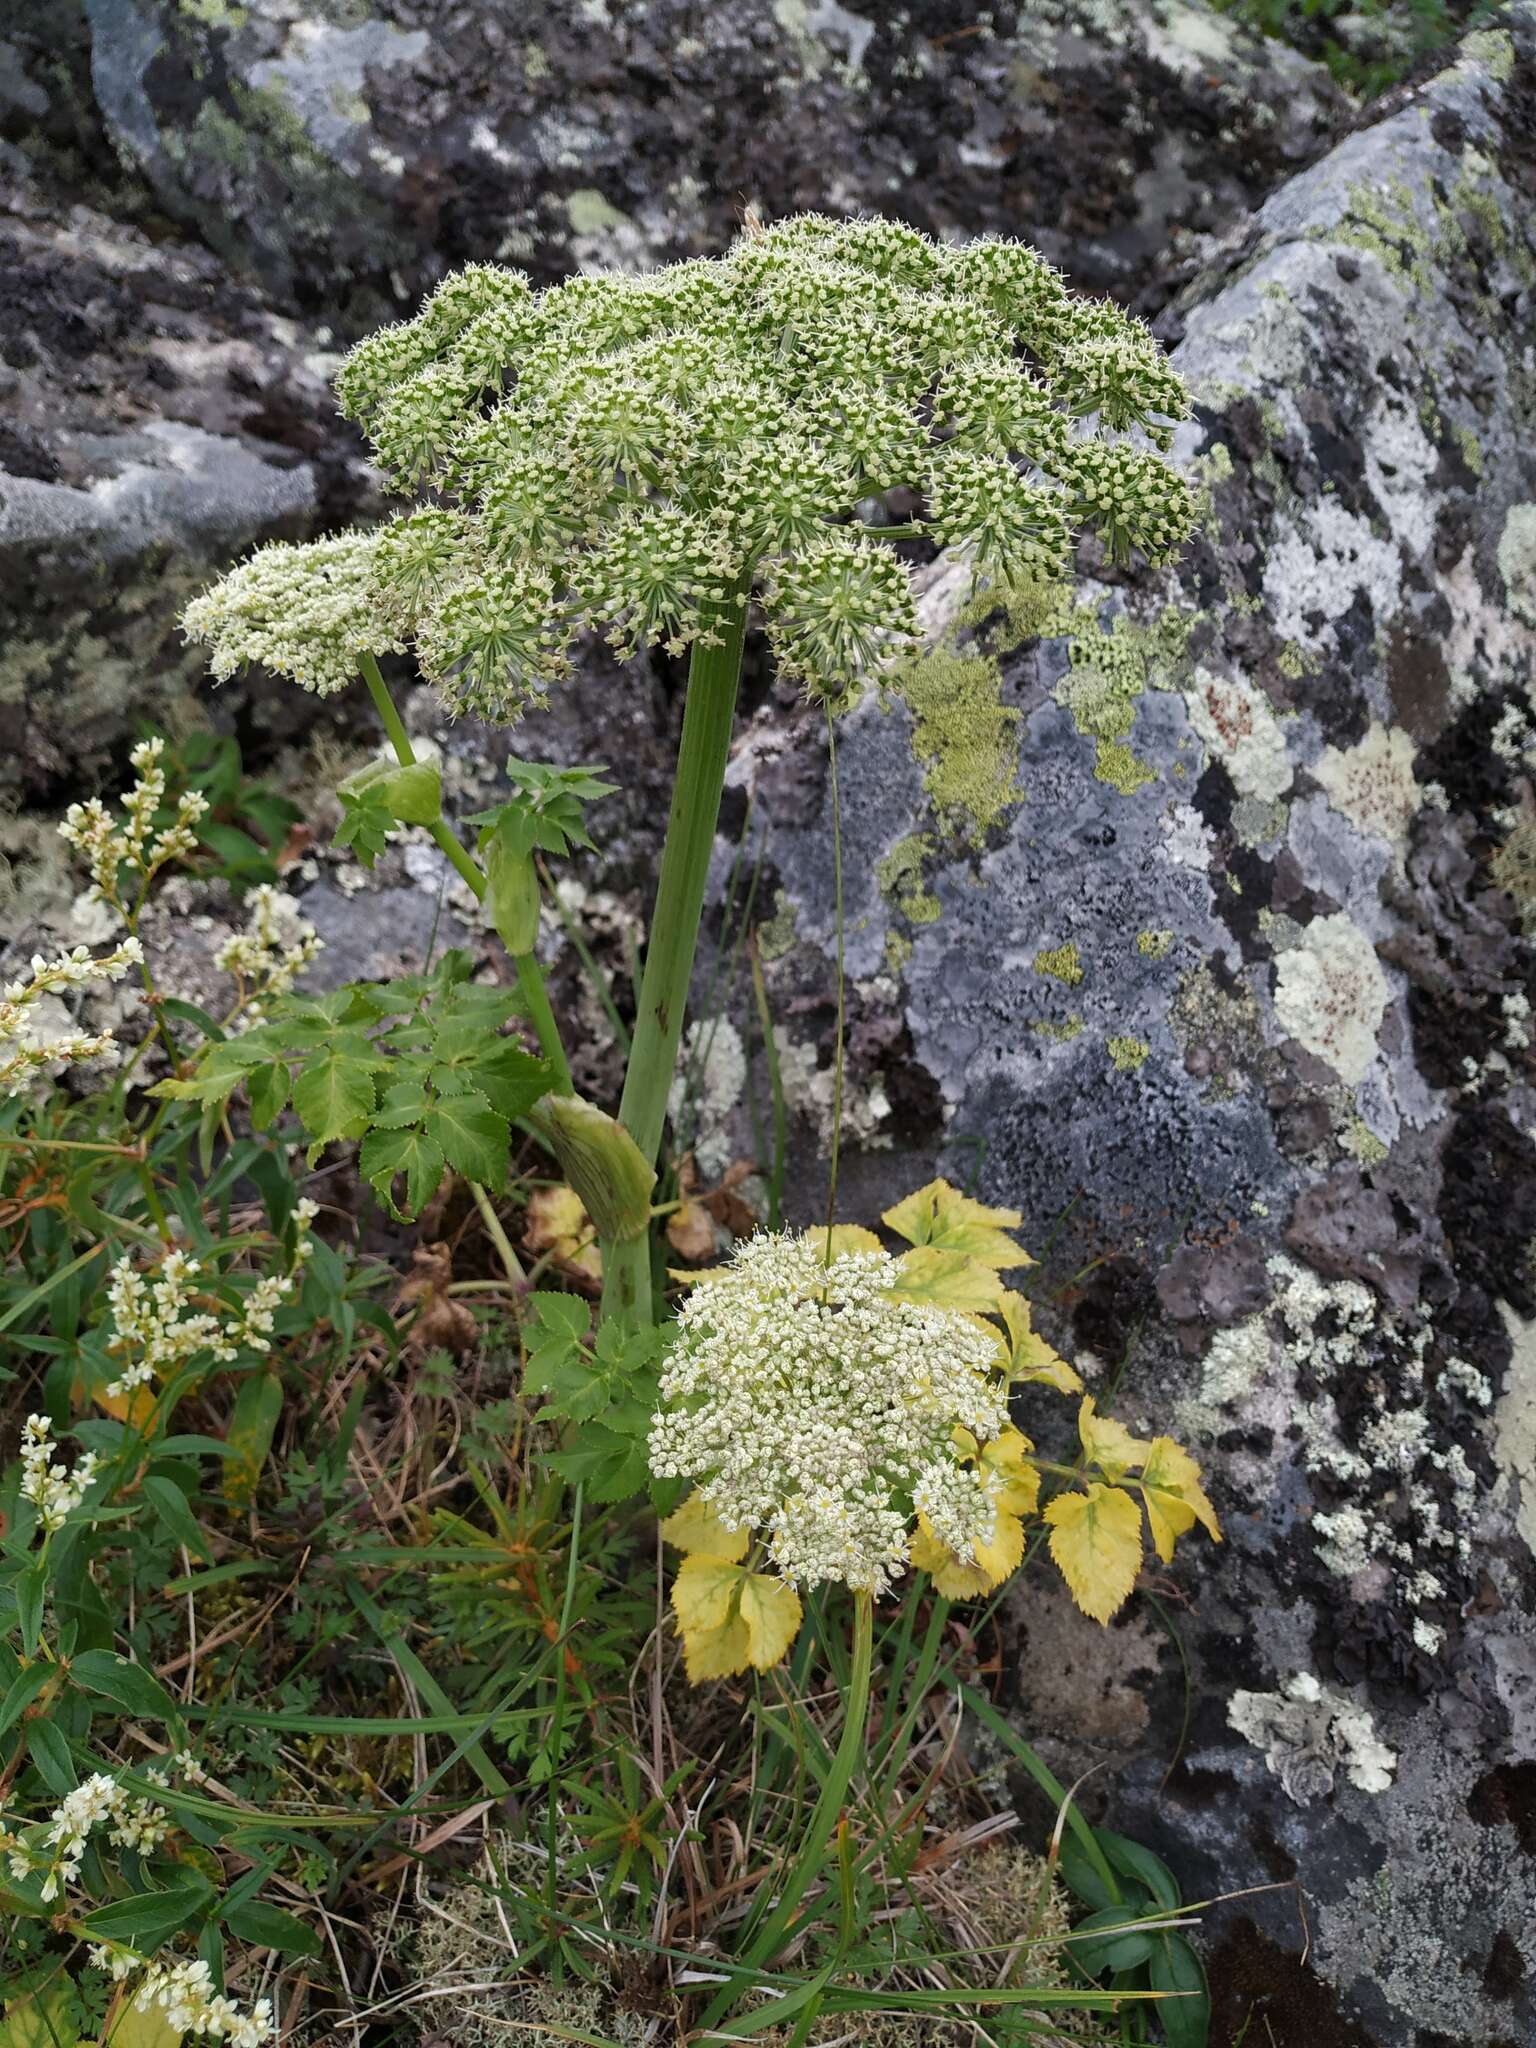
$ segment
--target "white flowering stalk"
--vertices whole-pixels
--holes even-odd
[[[246,1024],[260,1022],[260,1003],[289,993],[298,974],[318,956],[324,945],[312,923],[304,918],[295,900],[273,885],[263,884],[252,890],[247,901],[247,923],[245,931],[232,935],[215,954],[215,965],[236,978],[240,992],[240,1007]]]
[[[195,790],[181,793],[173,821],[156,833],[153,822],[165,798],[164,740],[157,737],[135,744],[128,757],[138,779],[123,799],[123,817],[116,820],[98,798],[70,806],[57,830],[84,860],[93,878],[90,894],[130,921],[154,878],[169,862],[188,856],[196,847],[195,827],[208,810],[207,800]]]
[[[318,1205],[303,1199],[296,1206],[297,1235],[292,1264],[285,1270],[260,1276],[235,1310],[215,1300],[212,1307],[194,1305],[203,1273],[200,1264],[180,1249],[169,1251],[152,1274],[139,1271],[130,1255],[119,1260],[108,1279],[107,1297],[113,1328],[105,1349],[122,1368],[105,1389],[109,1397],[123,1397],[139,1387],[171,1379],[190,1359],[205,1352],[220,1365],[232,1362],[243,1352],[268,1353],[276,1309],[290,1296],[314,1247],[308,1232]]]
[[[257,2000],[246,2013],[227,1997],[215,1992],[209,1965],[200,1958],[150,1964],[132,1997],[135,2010],[146,2014],[159,2007],[170,2030],[182,2037],[228,2042],[231,2048],[258,2048],[275,2035],[272,2003],[264,1998]]]
[[[45,1904],[57,1900],[77,1880],[92,1832],[102,1827],[110,1844],[145,1855],[163,1844],[173,1826],[163,1807],[128,1792],[108,1773],[97,1772],[70,1793],[39,1828],[30,1830],[27,1837],[6,1834],[3,1844],[12,1877],[21,1881],[42,1872],[41,1899]],[[168,1785],[168,1776],[161,1772],[151,1774]]]
[[[142,948],[137,938],[129,937],[107,954],[93,957],[85,945],[51,961],[38,954],[32,958],[29,975],[0,988],[0,1095],[20,1096],[40,1073],[61,1065],[116,1058],[118,1048],[111,1033],[87,1033],[58,1026],[58,1005],[47,1002],[64,990],[120,981],[131,967],[143,964]]]
[[[337,382],[343,410],[366,427],[385,472],[424,502],[374,533],[264,549],[187,609],[185,630],[209,643],[216,677],[256,661],[323,695],[341,689],[366,658],[409,645],[452,709],[511,719],[565,673],[575,630],[604,630],[623,653],[656,642],[675,651],[719,634],[718,611],[753,584],[780,659],[816,693],[839,704],[917,634],[906,568],[860,529],[861,506],[901,487],[928,508],[915,525],[1001,580],[1055,575],[1077,526],[1097,527],[1113,555],[1166,556],[1191,529],[1190,492],[1161,456],[1188,399],[1147,329],[1108,304],[1073,297],[1056,272],[1024,244],[987,238],[953,249],[894,222],[807,217],[747,232],[723,260],[682,262],[646,276],[582,276],[539,292],[517,271],[475,264],[443,283],[414,320],[380,331],[351,352]]]
[[[898,1262],[879,1250],[824,1256],[825,1237],[813,1231],[805,1235],[761,1235],[740,1246],[729,1269],[697,1285],[680,1312],[678,1337],[661,1380],[662,1406],[654,1417],[648,1446],[651,1469],[658,1477],[689,1477],[727,1530],[755,1530],[783,1578],[805,1586],[832,1581],[878,1595],[906,1564],[918,1511],[958,1559],[969,1562],[993,1533],[1000,1480],[980,1465],[963,1462],[957,1429],[985,1442],[1007,1425],[1006,1388],[997,1370],[998,1346],[982,1327],[954,1311],[897,1298]]]
[[[71,1471],[55,1459],[56,1446],[49,1417],[35,1412],[27,1417],[22,1434],[20,1494],[37,1509],[39,1526],[45,1535],[55,1533],[81,1504],[96,1475],[98,1460],[95,1453],[84,1454]]]

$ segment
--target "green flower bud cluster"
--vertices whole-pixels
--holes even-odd
[[[645,276],[581,276],[537,293],[518,272],[476,264],[444,282],[414,319],[375,334],[350,353],[337,381],[342,410],[364,426],[391,481],[422,501],[372,534],[263,551],[188,609],[187,631],[211,642],[216,675],[257,660],[322,693],[341,687],[360,655],[409,646],[452,708],[510,720],[567,671],[574,634],[596,628],[624,655],[657,643],[675,652],[716,635],[721,611],[754,595],[782,666],[838,706],[916,638],[917,620],[905,565],[862,528],[894,490],[920,508],[913,524],[1001,584],[1059,574],[1078,526],[1095,528],[1114,557],[1167,558],[1192,528],[1191,492],[1164,456],[1187,396],[1147,330],[1111,306],[1073,297],[1052,268],[1021,242],[989,239],[952,249],[895,222],[804,217],[748,231],[720,261],[688,261]]]

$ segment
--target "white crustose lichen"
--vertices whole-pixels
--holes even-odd
[[[1163,457],[1188,397],[1147,328],[1111,305],[1071,295],[1059,274],[1023,243],[988,238],[948,247],[896,222],[805,217],[747,231],[722,260],[682,262],[646,275],[582,275],[540,292],[518,271],[477,263],[443,282],[413,320],[381,330],[351,351],[337,381],[342,410],[366,429],[384,472],[421,502],[372,532],[262,549],[186,610],[187,634],[208,643],[217,678],[257,662],[322,695],[340,690],[369,658],[409,648],[452,710],[511,720],[566,673],[576,632],[598,629],[625,655],[654,643],[674,651],[718,638],[721,610],[753,592],[780,666],[836,709],[918,636],[908,569],[868,525],[880,500],[900,489],[920,515],[900,531],[932,537],[1002,583],[1058,574],[1078,526],[1093,528],[1112,557],[1166,559],[1191,531],[1189,486]]]
[[[960,1461],[954,1437],[958,1428],[985,1442],[1007,1425],[1006,1389],[996,1371],[997,1345],[977,1324],[950,1310],[895,1298],[899,1264],[881,1251],[856,1251],[826,1259],[823,1233],[762,1235],[740,1246],[730,1267],[697,1285],[683,1308],[650,1437],[650,1463],[657,1477],[690,1476],[726,1527],[756,1529],[781,1575],[804,1586],[831,1580],[881,1593],[906,1562],[916,1509],[962,1562],[970,1562],[994,1530],[997,1478]]]

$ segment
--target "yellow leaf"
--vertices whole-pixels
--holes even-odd
[[[156,2004],[143,2013],[131,2001],[113,2021],[109,2039],[111,2048],[177,2048],[183,2039],[182,2033],[170,2025],[163,2007]]]
[[[1200,1483],[1201,1470],[1194,1458],[1171,1438],[1156,1437],[1149,1447],[1141,1479],[1149,1524],[1158,1557],[1165,1563],[1172,1560],[1176,1540],[1199,1521],[1215,1541],[1222,1541],[1220,1526],[1213,1508]]]
[[[745,1574],[740,1566],[719,1556],[688,1556],[680,1565],[673,1582],[671,1601],[681,1631],[686,1638],[691,1632],[721,1627],[734,1611],[737,1592]]]
[[[1106,1624],[1130,1594],[1139,1571],[1142,1553],[1141,1517],[1136,1501],[1121,1489],[1092,1482],[1085,1491],[1059,1494],[1046,1505],[1043,1518],[1051,1525],[1050,1550],[1077,1605],[1092,1618]]]
[[[986,1572],[977,1565],[965,1564],[936,1536],[926,1515],[919,1512],[917,1527],[911,1538],[909,1549],[912,1565],[931,1574],[936,1591],[947,1599],[967,1599],[980,1596],[990,1589]]]
[[[767,1670],[786,1655],[800,1628],[802,1616],[801,1602],[793,1587],[774,1574],[751,1574],[742,1584],[740,1596],[740,1617],[748,1632],[750,1661],[758,1670]]]
[[[55,1977],[37,1990],[5,2000],[5,2018],[0,2023],[0,2048],[74,2048],[81,2039],[78,2027],[70,2016],[72,2004],[70,1984]]]
[[[962,1311],[985,1312],[995,1307],[1003,1290],[994,1269],[966,1254],[922,1245],[902,1254],[899,1261],[900,1277],[891,1291],[897,1298]]]
[[[708,1268],[690,1268],[678,1269],[668,1268],[668,1276],[673,1282],[690,1287],[706,1281],[715,1281],[728,1277],[733,1269],[725,1265]]]
[[[882,1214],[882,1222],[911,1244],[960,1253],[1000,1271],[1036,1263],[1006,1234],[1020,1225],[1022,1218],[1018,1210],[990,1207],[967,1197],[945,1180],[937,1179]]]
[[[936,1536],[927,1517],[919,1511],[918,1526],[910,1540],[910,1562],[931,1574],[936,1590],[948,1599],[970,1599],[991,1592],[1018,1568],[1023,1556],[1024,1530],[1018,1515],[999,1507],[991,1541],[975,1545],[975,1563],[965,1563]]]
[[[685,1668],[689,1681],[694,1684],[736,1675],[746,1670],[751,1662],[749,1632],[746,1623],[739,1612],[717,1627],[682,1631]]]
[[[712,1505],[695,1492],[688,1497],[675,1512],[661,1522],[661,1533],[666,1541],[688,1555],[697,1554],[738,1564],[745,1556],[750,1544],[750,1531],[746,1528],[730,1530],[721,1522]]]
[[[1005,1483],[994,1497],[1000,1510],[1016,1517],[1032,1513],[1037,1506],[1040,1486],[1039,1471],[1027,1458],[1034,1445],[1010,1424],[980,1450],[979,1463],[984,1473],[996,1473]]]
[[[999,1585],[1017,1569],[1023,1559],[1024,1537],[1023,1523],[1017,1513],[999,1505],[996,1513],[993,1534],[989,1540],[975,1545],[977,1566],[988,1576],[988,1591]]]
[[[831,1228],[831,1257],[836,1257],[851,1253],[875,1251],[880,1252],[885,1249],[878,1236],[872,1231],[862,1226],[847,1224],[834,1224]],[[819,1248],[824,1249],[828,1234],[824,1226],[816,1226],[809,1234]]]
[[[529,1198],[523,1243],[533,1253],[549,1252],[562,1265],[595,1279],[602,1279],[602,1258],[596,1244],[596,1228],[580,1198],[570,1186],[561,1185],[536,1189]]]
[[[1032,1329],[1032,1306],[1024,1296],[1009,1290],[1002,1297],[997,1309],[1007,1329],[1011,1376],[1018,1381],[1045,1384],[1064,1394],[1081,1392],[1084,1384],[1075,1369]]]
[[[1089,1462],[1097,1464],[1109,1480],[1118,1482],[1128,1471],[1139,1469],[1152,1447],[1149,1442],[1135,1438],[1125,1426],[1112,1418],[1096,1415],[1094,1397],[1086,1395],[1080,1407],[1079,1428],[1082,1448]]]

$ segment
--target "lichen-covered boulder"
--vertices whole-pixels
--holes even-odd
[[[1536,324],[1536,8],[1524,7],[1266,201],[1230,257],[1164,316],[1198,406],[1181,446],[1206,495],[1200,535],[1172,571],[1129,577],[1088,556],[1072,596],[971,605],[961,571],[928,571],[933,647],[888,702],[866,701],[840,733],[852,1093],[866,1146],[843,1166],[849,1215],[889,1198],[932,1162],[1026,1214],[1026,1241],[1045,1256],[1040,1317],[1132,1425],[1171,1425],[1211,1469],[1228,1541],[1159,1590],[1163,1605],[1122,1629],[1124,1661],[1161,1673],[1125,1691],[1113,1648],[1027,1578],[1013,1610],[1019,1717],[1073,1775],[1108,1759],[1117,1824],[1165,1846],[1192,1898],[1296,1878],[1309,1899],[1310,1962],[1293,1892],[1282,1888],[1211,1915],[1211,1957],[1230,2038],[1253,2005],[1278,2040],[1485,2045],[1531,2038],[1536,1915],[1531,1786],[1536,1780],[1536,1147],[1532,1147],[1536,510],[1532,353]],[[734,770],[773,919],[759,949],[784,1065],[827,1074],[833,889],[825,744],[815,719],[770,702],[749,727]]]
[[[0,190],[0,616],[0,799],[39,807],[105,774],[138,720],[173,730],[208,716],[201,651],[184,647],[176,622],[181,603],[233,555],[262,538],[293,537],[364,514],[374,502],[371,476],[337,424],[326,370],[293,323],[273,314],[204,250],[159,240],[79,205],[66,209],[25,178]],[[307,711],[291,694],[241,686],[233,696],[263,705],[280,733]]]
[[[962,17],[936,0],[897,9],[787,0],[651,0],[619,8],[537,0],[512,8],[391,0],[342,9],[308,0],[189,6],[182,0],[86,0],[94,97],[110,135],[168,212],[299,306],[363,327],[467,258],[524,263],[543,281],[590,262],[632,267],[721,249],[748,203],[771,217],[808,209],[885,212],[942,235],[1030,229],[1084,283],[1132,292],[1169,276],[1171,244],[1192,250],[1342,131],[1350,106],[1322,68],[1202,4],[1156,0],[1019,0]]]

